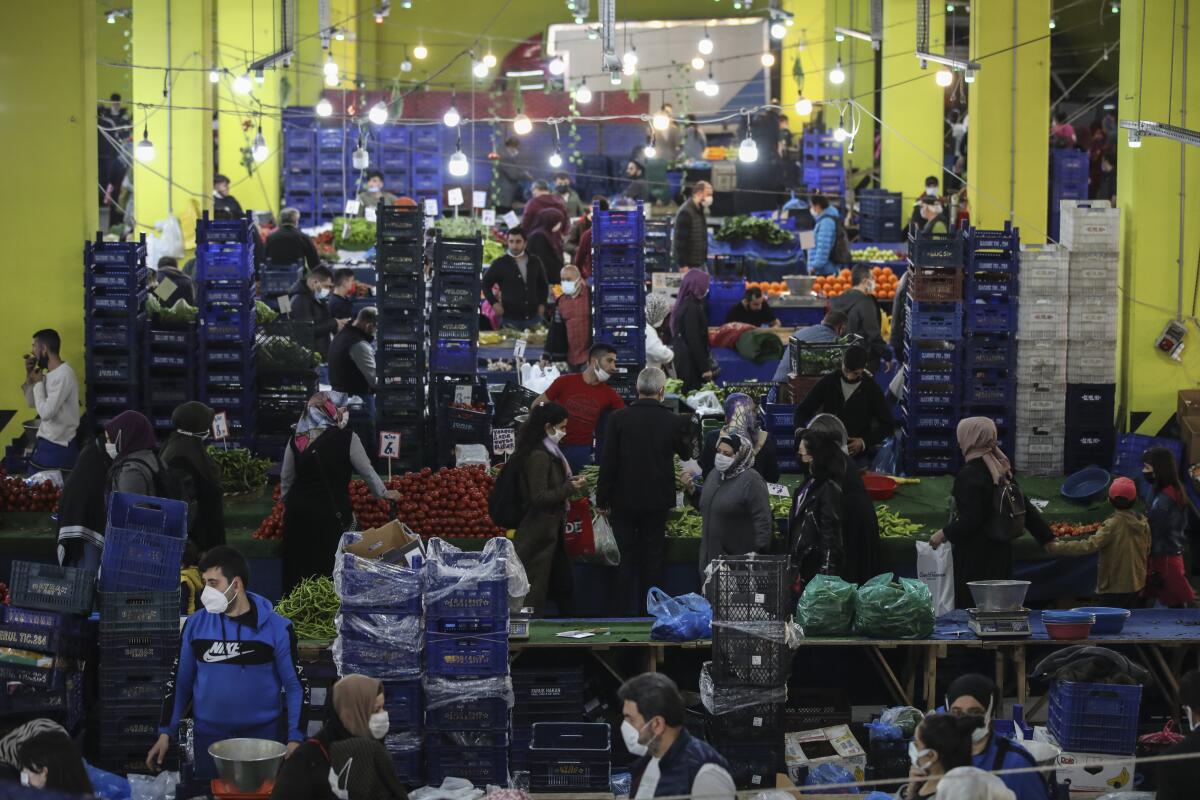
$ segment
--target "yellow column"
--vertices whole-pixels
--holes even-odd
[[[269,0],[216,0],[218,65],[227,72],[216,88],[218,112],[218,172],[230,178],[232,194],[246,210],[278,210],[280,185],[280,84],[283,68],[265,70],[261,84],[252,76],[249,93],[238,93],[234,88],[234,79],[246,72],[246,64],[279,49],[277,4]],[[269,150],[268,160],[260,163],[253,159],[252,146],[260,125]]]
[[[780,100],[793,131],[799,133],[801,124],[810,121],[813,115],[799,116],[793,108],[801,95],[815,103],[815,113],[820,111],[820,104],[828,95],[826,87],[827,71],[833,64],[832,48],[833,24],[829,0],[785,0],[783,8],[794,14],[794,23],[784,40],[782,52]],[[798,58],[804,78],[798,79],[795,73],[795,63]]]
[[[63,357],[72,364],[81,381],[84,377],[82,242],[94,236],[98,226],[96,102],[96,13],[94,0],[81,0],[71,3],[15,4],[6,9],[6,22],[21,34],[11,36],[0,53],[0,150],[11,155],[5,168],[12,186],[27,190],[4,193],[0,206],[5,217],[19,225],[22,263],[32,265],[39,288],[36,301],[12,302],[6,310],[0,362],[9,366],[5,381],[0,381],[0,409],[19,410],[0,435],[5,443],[21,433],[20,423],[36,415],[26,404],[19,386],[18,366],[34,332],[48,326],[59,331],[64,344]],[[57,186],[56,191],[34,191],[34,187]]]
[[[143,230],[172,214],[181,220],[186,244],[194,234],[194,214],[211,201],[212,155],[212,89],[207,70],[211,65],[212,13],[211,0],[133,0],[133,62],[151,68],[133,69],[134,137],[135,143],[140,140],[145,127],[156,149],[154,160],[144,164],[135,161],[133,173],[135,218]],[[170,98],[164,97],[165,78],[169,78]],[[178,68],[167,73],[168,66]]]
[[[876,90],[875,65],[877,54],[869,42],[847,37],[842,44],[845,55],[843,61],[847,79],[845,84],[848,95],[874,113],[874,94]],[[848,187],[858,182],[855,176],[874,169],[874,140],[876,129],[876,121],[866,114],[860,114],[853,153],[846,153]],[[836,24],[862,31],[870,32],[870,0],[851,0],[843,11],[839,8]]]
[[[923,188],[925,176],[942,174],[944,90],[935,83],[936,64],[923,71],[914,55],[916,36],[916,0],[888,0],[883,5],[884,20],[881,114],[881,185],[885,190],[902,193],[906,206],[914,201]],[[945,21],[945,4],[932,3],[930,9],[930,49],[936,53],[943,52]]]
[[[1177,390],[1200,386],[1200,333],[1193,322],[1200,313],[1194,301],[1200,242],[1200,168],[1200,149],[1159,138],[1143,138],[1141,148],[1129,148],[1127,131],[1118,132],[1118,202],[1121,212],[1122,290],[1118,374],[1121,407],[1128,412],[1128,430],[1155,436],[1175,414]],[[1177,7],[1154,0],[1127,0],[1122,4],[1119,108],[1118,119],[1165,122],[1195,130],[1200,123],[1200,0],[1181,0]],[[1174,316],[1181,296],[1183,320],[1190,320],[1181,362],[1174,361],[1154,348],[1155,340]],[[1179,202],[1182,192],[1186,201],[1181,222]],[[1144,47],[1142,27],[1143,1],[1146,5]],[[1178,262],[1182,238],[1182,287]],[[1187,76],[1186,99],[1182,93],[1185,72]],[[1187,118],[1180,114],[1186,100]]]
[[[968,196],[973,224],[987,229],[1001,228],[1007,219],[1020,228],[1023,243],[1046,242],[1049,108],[1050,39],[1047,35],[1050,16],[1050,0],[1021,0],[1019,13],[1015,1],[995,0],[972,5],[972,53],[982,66],[968,92],[970,127],[968,141]]]
[[[337,88],[349,90],[356,88],[354,79],[357,75],[358,57],[358,48],[357,39],[362,28],[359,13],[359,0],[330,0],[331,14],[331,24],[344,34],[344,38],[340,39],[335,38],[331,43],[330,48],[334,59],[339,66],[342,79]],[[373,24],[368,16],[366,24]]]
[[[288,88],[286,104],[312,106],[317,102],[325,88],[322,69],[325,53],[322,49],[319,35],[318,0],[296,0],[296,52],[288,73]]]

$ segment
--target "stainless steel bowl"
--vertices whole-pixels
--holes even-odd
[[[275,741],[249,738],[238,738],[220,741],[211,745],[208,751],[214,762],[220,778],[233,783],[239,790],[248,792],[257,790],[265,781],[274,779],[286,753],[286,746]]]
[[[784,275],[783,279],[788,288],[789,293],[795,295],[807,295],[813,293],[816,276],[800,275]]]
[[[967,582],[978,610],[984,611],[1015,611],[1021,609],[1027,592],[1030,585],[1030,581],[1012,580],[985,580]]]

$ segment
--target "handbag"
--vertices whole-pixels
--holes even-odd
[[[566,322],[561,317],[556,304],[554,315],[549,325],[543,350],[546,357],[556,361],[566,361],[569,347]]]

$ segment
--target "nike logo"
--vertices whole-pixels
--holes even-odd
[[[239,657],[241,654],[240,644],[236,642],[214,642],[208,650],[203,655],[202,660],[206,663],[218,663],[230,660]]]

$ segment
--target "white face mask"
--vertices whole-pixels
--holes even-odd
[[[106,442],[105,446],[106,452],[110,458],[115,460],[118,456],[118,447],[116,443],[112,442]]]
[[[20,774],[20,781],[21,785],[27,787],[31,786],[30,778],[30,774],[27,770],[22,770]]]
[[[701,206],[706,209],[710,208],[712,204],[713,200],[712,196],[711,195],[704,197],[701,201]]]
[[[607,382],[611,377],[610,373],[609,373],[597,365],[595,368],[595,373],[598,380],[602,383]]]
[[[233,598],[238,595],[235,591],[232,599],[226,596],[228,589],[224,592],[218,590],[211,586],[206,586],[201,595],[201,602],[207,611],[214,614],[222,614],[228,609]],[[230,589],[233,588],[231,584]]]
[[[647,744],[640,743],[640,731],[636,728],[627,720],[622,722],[621,731],[624,743],[627,750],[630,754],[638,757],[646,755],[649,749]]]
[[[382,710],[371,715],[369,722],[369,730],[373,738],[377,739],[381,739],[386,736],[390,728],[390,721],[388,711]]]
[[[325,300],[330,294],[330,289],[323,287],[318,289],[315,295],[316,299],[321,300]]]
[[[720,453],[717,453],[714,457],[714,464],[717,470],[724,473],[734,464],[734,457]]]
[[[908,755],[912,766],[916,767],[924,773],[927,771],[927,767],[922,767],[919,763],[921,759],[930,755],[933,751],[929,749],[918,749],[914,741],[910,741],[908,747]]]
[[[577,285],[576,281],[570,280],[564,280],[560,282],[564,295],[573,295],[577,289]]]
[[[557,445],[566,435],[566,430],[555,428],[548,435],[551,440]]]

